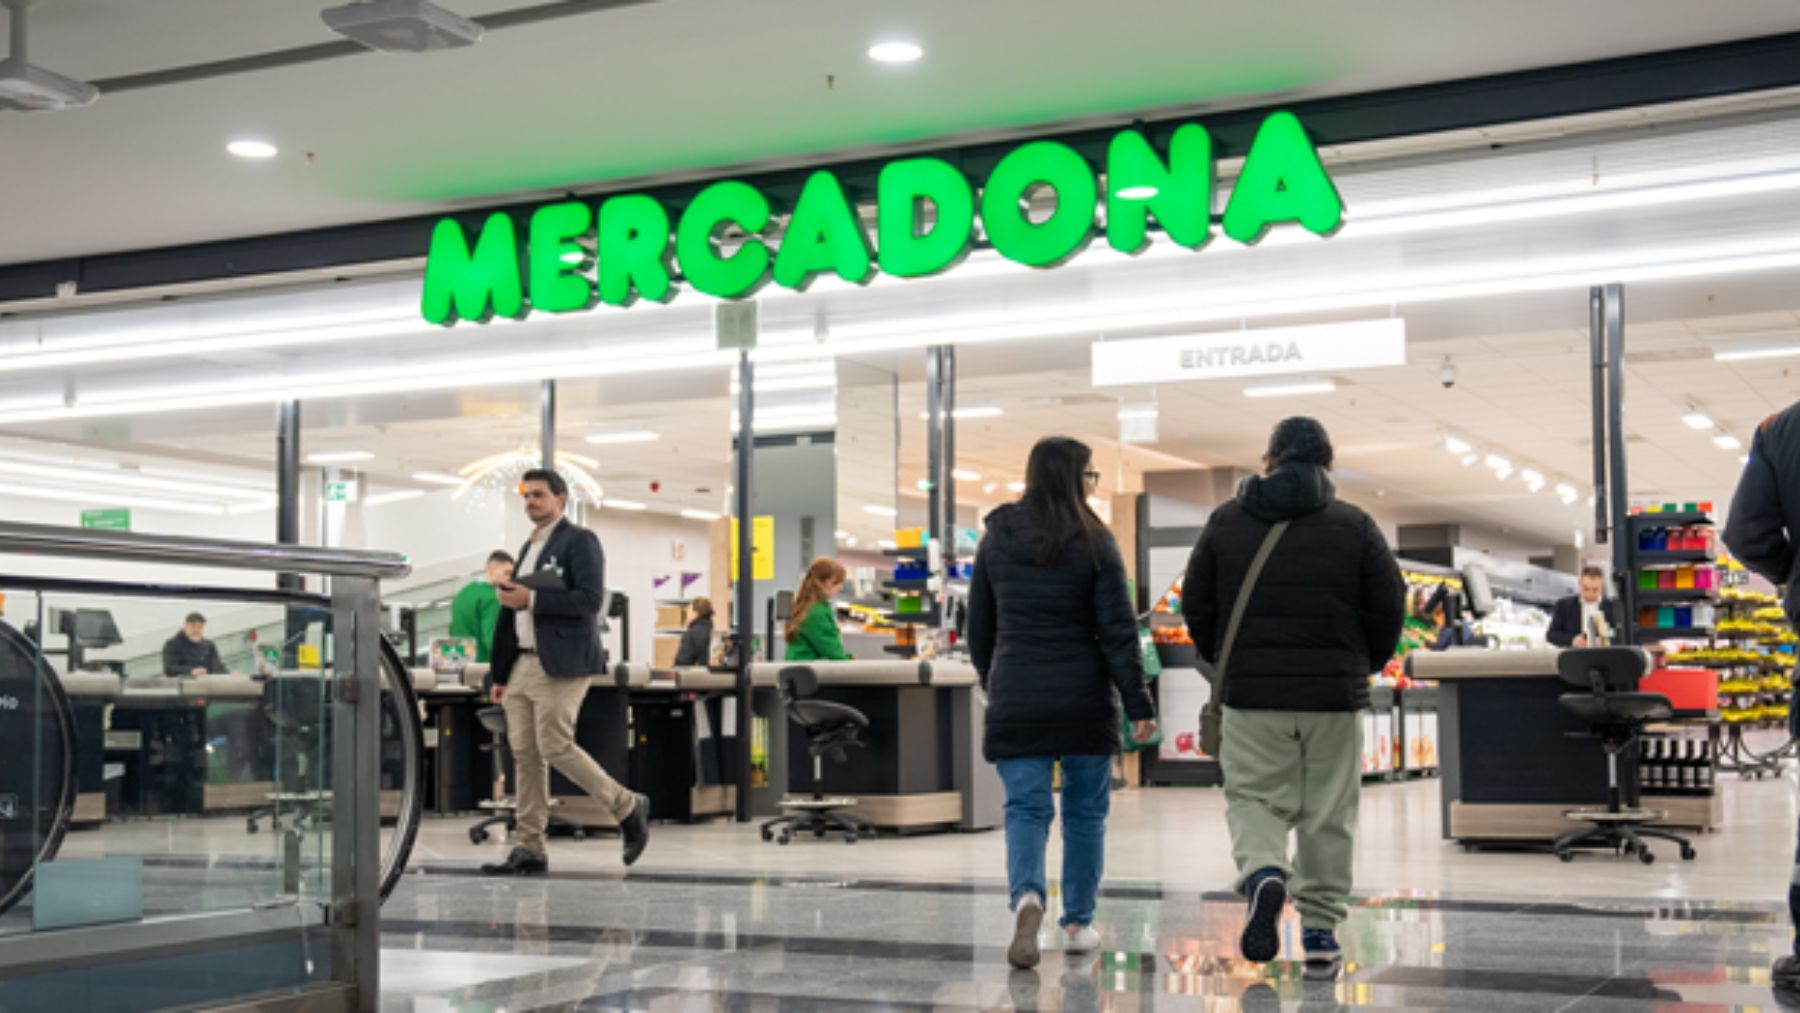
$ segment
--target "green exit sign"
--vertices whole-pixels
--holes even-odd
[[[327,502],[339,503],[356,501],[357,495],[357,483],[353,481],[330,481],[325,484],[324,491],[324,497]]]
[[[80,526],[85,529],[116,531],[131,531],[131,513],[128,508],[84,509],[80,517]]]

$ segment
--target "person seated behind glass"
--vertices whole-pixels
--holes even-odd
[[[795,594],[792,614],[785,629],[786,649],[784,659],[791,662],[821,660],[843,661],[854,660],[844,646],[830,600],[840,592],[847,576],[844,566],[829,557],[820,557],[810,567]]]
[[[183,628],[167,641],[163,648],[163,667],[165,676],[172,677],[201,676],[228,672],[214,643],[204,637],[206,619],[200,612],[194,612],[187,615]]]

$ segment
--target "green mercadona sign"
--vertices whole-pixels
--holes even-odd
[[[502,212],[489,216],[475,237],[453,218],[434,227],[425,273],[421,314],[435,324],[522,317],[529,311],[563,313],[672,298],[677,276],[698,292],[725,299],[748,298],[768,282],[801,291],[823,273],[860,285],[878,272],[907,279],[948,271],[967,256],[974,242],[977,217],[988,241],[999,255],[1030,267],[1052,268],[1080,252],[1102,228],[1111,247],[1132,255],[1148,247],[1148,221],[1153,215],[1171,242],[1197,251],[1212,238],[1216,169],[1211,137],[1202,125],[1188,124],[1175,129],[1166,152],[1158,152],[1139,130],[1120,131],[1109,143],[1105,166],[1104,225],[1095,224],[1101,200],[1095,167],[1066,144],[1044,140],[1024,143],[1001,158],[979,188],[957,167],[934,157],[889,162],[878,174],[874,242],[833,171],[815,171],[804,184],[778,240],[765,236],[778,211],[761,191],[742,181],[724,180],[703,188],[673,220],[662,202],[645,194],[622,194],[598,202],[568,201],[537,207],[522,238],[512,217]],[[1221,229],[1235,243],[1255,244],[1275,225],[1291,223],[1327,236],[1343,223],[1343,203],[1296,116],[1277,111],[1261,123],[1225,206]],[[1040,221],[1028,214],[1025,199],[1046,189],[1055,192],[1054,210]],[[722,235],[735,226],[745,237],[728,250]]]

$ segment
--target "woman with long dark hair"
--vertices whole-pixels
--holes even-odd
[[[785,661],[837,660],[854,660],[843,644],[835,615],[830,602],[841,590],[847,576],[846,568],[830,557],[820,557],[813,562],[795,594],[791,615],[784,631],[786,643]]]
[[[1038,935],[1048,897],[1044,854],[1055,812],[1053,782],[1060,763],[1064,854],[1062,882],[1064,948],[1071,953],[1092,952],[1102,941],[1091,925],[1104,863],[1105,824],[1110,802],[1112,756],[1121,750],[1121,704],[1141,741],[1154,733],[1154,705],[1145,685],[1135,616],[1129,599],[1124,564],[1115,541],[1086,502],[1099,480],[1089,447],[1071,438],[1042,439],[1030,452],[1025,495],[989,515],[973,572],[968,630],[973,659],[988,698],[983,754],[997,766],[1006,790],[1005,828],[1010,901],[1016,918],[1008,961],[1020,969],[1034,967],[1040,959]]]

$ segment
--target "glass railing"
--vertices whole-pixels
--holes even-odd
[[[368,1009],[374,1007],[379,899],[401,873],[417,827],[422,746],[417,707],[405,667],[380,632],[377,578],[406,572],[400,557],[0,525],[0,745],[9,755],[0,765],[0,1009],[137,1008],[220,1004],[264,996],[338,997]],[[63,577],[58,557],[86,557],[86,572],[168,566],[320,573],[331,577],[328,594],[209,584],[204,586]],[[136,662],[145,641],[177,629],[200,603],[213,615],[232,614],[257,633],[254,652],[228,651],[187,629],[165,639],[153,671]]]

